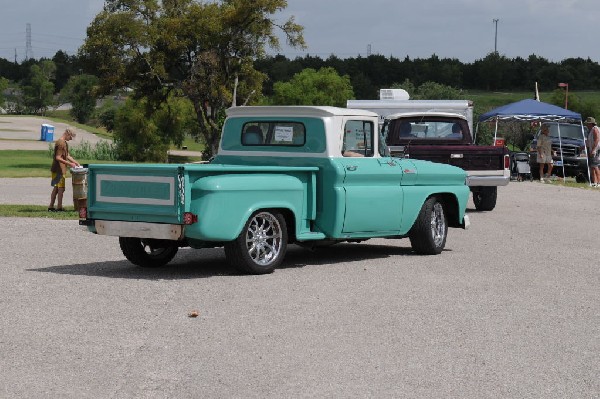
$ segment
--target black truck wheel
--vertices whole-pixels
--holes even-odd
[[[178,251],[178,246],[166,240],[148,239],[144,239],[129,237],[119,237],[120,248],[127,259],[132,263],[138,266],[152,268],[164,266],[171,261]]]
[[[473,201],[477,211],[490,211],[494,209],[496,205],[497,199],[497,187],[479,187],[473,190]]]
[[[225,253],[228,261],[235,267],[244,272],[255,274],[267,274],[273,272],[282,262],[286,252],[288,239],[286,223],[284,218],[279,212],[265,211],[259,211],[250,217],[236,240],[225,244]]]
[[[423,205],[417,218],[409,233],[409,237],[413,251],[422,255],[433,255],[440,254],[445,246],[447,236],[448,226],[443,204],[435,197],[430,197]]]

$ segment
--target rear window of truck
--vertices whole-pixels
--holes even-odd
[[[456,121],[432,120],[421,119],[416,121],[410,120],[396,121],[389,125],[389,130],[384,132],[387,136],[387,141],[388,145],[392,145],[403,139],[416,139],[414,138],[435,140],[439,139],[450,140],[456,140],[458,141],[463,139],[463,131],[466,127],[466,121],[464,124]]]
[[[290,146],[294,147],[303,146],[306,141],[306,130],[304,124],[298,122],[282,121],[254,121],[243,124],[241,135],[241,143],[245,146]]]

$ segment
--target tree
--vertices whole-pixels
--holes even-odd
[[[47,60],[42,62],[38,65],[32,65],[30,69],[30,74],[23,88],[24,94],[24,104],[34,113],[39,113],[43,114],[49,106],[53,104],[54,85],[51,81],[54,75],[56,69],[55,64],[51,61]]]
[[[346,101],[354,96],[349,76],[341,76],[331,67],[322,68],[317,71],[311,68],[308,68],[297,74],[288,82],[276,82],[274,86],[274,96],[273,100],[274,104],[285,105],[325,105],[345,107]]]
[[[116,121],[114,133],[115,143],[117,147],[118,159],[127,161],[142,162],[146,161],[165,162],[167,158],[167,152],[169,145],[162,140],[159,134],[157,126],[152,120],[148,119],[146,111],[147,101],[143,100],[139,100],[129,99],[122,108],[117,111]]]
[[[289,45],[296,47],[305,47],[301,27],[295,23],[293,17],[280,24],[272,16],[287,6],[287,0],[226,0],[207,2],[188,0],[107,0],[103,11],[97,15],[87,30],[88,36],[81,50],[89,68],[94,68],[100,79],[102,91],[107,93],[116,88],[129,87],[134,89],[134,97],[147,99],[147,118],[173,94],[184,96],[192,102],[198,129],[192,133],[196,139],[203,138],[206,144],[205,158],[217,151],[222,119],[226,108],[232,105],[258,102],[265,75],[254,69],[253,60],[265,54],[266,47],[279,48],[278,28],[283,32]]]
[[[116,114],[115,119],[114,134],[118,159],[139,162],[165,162],[167,158],[167,152],[171,142],[181,147],[184,138],[190,129],[197,128],[193,114],[193,106],[188,100],[176,95],[172,95],[152,113],[152,117],[148,118],[148,107],[152,107],[147,99],[128,99],[123,107],[113,109]]]
[[[407,78],[402,84],[395,83],[391,85],[391,88],[398,88],[403,89],[409,93],[411,99],[440,100],[446,99],[450,100],[452,99],[460,99],[460,90],[454,88],[450,86],[445,85],[430,81],[425,82],[417,87]]]
[[[114,130],[117,111],[119,107],[115,103],[112,99],[105,99],[97,111],[97,116],[99,121],[105,128],[108,132],[112,132]]]
[[[1,77],[0,78],[0,108],[3,108],[5,100],[3,92],[8,88],[9,80]]]
[[[71,106],[70,114],[80,123],[86,123],[89,119],[94,111],[96,104],[96,98],[95,87],[98,81],[96,77],[92,75],[75,75],[70,78],[60,95],[61,101],[70,102]]]
[[[445,85],[430,81],[429,81],[422,84],[417,88],[414,99],[428,99],[433,100],[454,99],[458,99],[460,96],[460,91],[450,86]]]

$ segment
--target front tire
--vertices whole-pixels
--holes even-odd
[[[272,273],[282,262],[286,252],[288,237],[286,223],[284,218],[280,213],[271,211],[259,211],[250,217],[239,236],[233,241],[225,244],[225,253],[228,260],[233,266],[244,272],[252,274],[265,274]]]
[[[473,191],[473,201],[477,211],[490,211],[494,209],[496,205],[497,199],[497,187],[480,187]]]
[[[435,197],[430,197],[423,205],[419,214],[414,224],[409,232],[409,237],[413,251],[422,255],[436,255],[441,253],[445,246],[447,236],[448,226],[443,204]]]
[[[143,239],[131,237],[119,237],[120,248],[127,259],[134,264],[143,267],[154,268],[163,266],[171,261],[178,251],[178,246],[166,240],[148,239]]]

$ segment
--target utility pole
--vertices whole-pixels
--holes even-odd
[[[497,53],[497,39],[498,23],[499,19],[493,19],[493,23],[495,24],[495,30],[494,53],[498,54]]]

